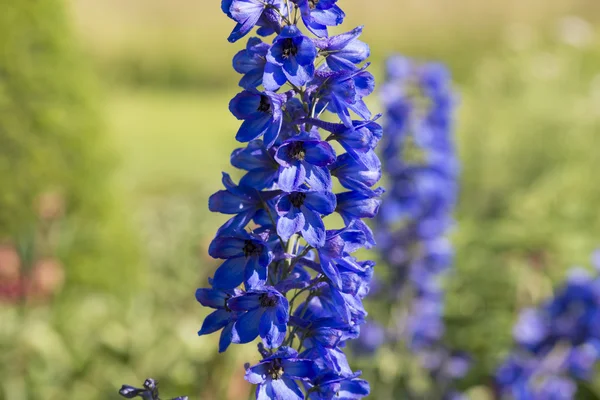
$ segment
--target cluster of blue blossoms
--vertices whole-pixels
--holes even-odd
[[[596,252],[593,262],[597,272],[593,276],[583,269],[574,269],[563,286],[558,289],[552,298],[548,300],[538,308],[529,308],[522,311],[513,331],[516,346],[497,371],[496,376],[497,387],[502,398],[510,398],[518,400],[569,400],[574,398],[577,390],[577,381],[586,381],[593,377],[594,366],[600,359],[600,252]]]
[[[408,314],[402,310],[392,317],[395,324],[385,335],[377,334],[382,340],[407,342],[411,350],[418,354],[422,363],[436,381],[443,383],[445,393],[452,380],[463,376],[468,369],[468,357],[459,352],[452,352],[441,344],[444,333],[443,311],[445,295],[440,280],[453,264],[453,249],[447,235],[453,224],[452,214],[455,206],[458,188],[458,163],[454,148],[453,119],[455,100],[449,72],[443,65],[434,63],[420,64],[399,55],[388,59],[386,72],[387,78],[382,90],[381,98],[386,112],[385,136],[382,142],[383,167],[389,188],[376,221],[376,235],[380,255],[389,268],[387,281],[378,289],[377,297],[392,304],[392,309],[399,310],[401,305],[410,304]]]
[[[258,36],[277,35],[270,44],[254,36],[248,39],[246,48],[234,56],[233,68],[242,75],[239,85],[244,89],[230,101],[230,110],[242,123],[235,139],[248,145],[231,153],[231,164],[245,173],[237,185],[228,174],[223,174],[224,188],[209,199],[209,210],[232,216],[218,231],[209,248],[211,257],[224,260],[209,282],[212,287],[198,289],[195,296],[201,304],[215,310],[205,319],[199,335],[220,331],[219,352],[225,351],[232,344],[250,343],[260,336],[258,350],[263,360],[246,369],[245,379],[256,386],[257,399],[359,399],[369,394],[369,384],[351,370],[343,351],[347,341],[357,338],[366,314],[361,300],[367,295],[374,265],[373,261],[360,261],[351,255],[360,248],[371,248],[375,243],[373,233],[362,219],[376,217],[383,189],[374,188],[381,175],[380,162],[374,150],[383,133],[362,99],[374,91],[374,79],[363,64],[370,54],[369,47],[358,39],[363,27],[335,36],[328,36],[327,27],[341,24],[345,16],[334,0],[222,0],[222,11],[237,23],[229,38],[232,43],[244,37],[256,27]],[[339,223],[338,229],[326,229],[324,219],[336,212],[341,218],[328,218]],[[340,123],[326,122],[320,117],[326,110],[338,116]],[[344,189],[342,193],[333,193],[333,176]],[[299,27],[300,21],[315,37],[306,36]]]

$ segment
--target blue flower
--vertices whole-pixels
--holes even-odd
[[[228,39],[232,43],[240,39],[249,33],[259,21],[265,12],[272,8],[279,10],[283,10],[283,0],[222,0],[221,8],[223,12],[227,14],[232,19],[238,23],[231,33]]]
[[[281,33],[278,35],[268,53],[263,80],[263,84],[266,89],[270,91],[276,91],[288,81],[297,87],[302,87],[312,79],[315,69],[314,64],[317,54],[317,50],[311,39],[303,35],[299,29],[293,25],[288,25],[282,29]]]
[[[240,185],[250,187],[259,190],[271,188],[277,180],[278,176],[279,164],[275,161],[274,152],[266,148],[261,140],[255,140],[248,143],[248,147],[237,149],[232,153],[230,160],[232,165],[237,168],[248,171],[248,173],[244,175],[240,181]]]
[[[275,158],[281,166],[278,182],[279,188],[288,192],[292,192],[299,189],[305,184],[311,187],[311,190],[318,191],[327,191],[331,190],[331,177],[329,172],[327,166],[333,163],[336,159],[335,151],[329,143],[310,137],[305,133],[286,141],[278,148]]]
[[[344,15],[334,0],[222,0],[222,10],[238,23],[228,40],[235,41],[257,28],[258,36],[277,35],[271,46],[254,37],[249,39],[245,49],[237,53],[233,61],[234,70],[243,75],[239,85],[245,89],[230,101],[230,112],[242,122],[236,140],[249,143],[231,154],[230,163],[245,173],[237,186],[226,173],[223,177],[224,188],[209,198],[210,210],[232,216],[218,231],[209,248],[209,255],[225,260],[209,281],[212,289],[198,289],[197,298],[204,306],[214,309],[201,326],[200,335],[221,331],[220,352],[232,343],[248,343],[261,336],[258,350],[264,361],[247,369],[246,379],[257,386],[256,397],[261,400],[319,398],[359,399],[369,394],[368,384],[352,372],[344,351],[347,342],[356,339],[367,316],[362,300],[369,293],[374,262],[355,259],[353,253],[374,243],[371,231],[361,219],[373,217],[379,206],[380,189],[372,190],[381,176],[381,164],[374,150],[384,132],[362,100],[374,90],[374,77],[366,71],[369,47],[359,39],[363,27],[329,38],[327,29],[342,22]],[[326,230],[327,216],[338,210],[346,226],[337,230]],[[310,39],[296,26],[299,17],[319,39]],[[332,123],[320,115],[327,110],[338,114],[343,123]],[[335,196],[332,175],[350,192]],[[304,350],[300,356],[290,348],[295,342]],[[340,155],[335,153],[333,141],[341,145]],[[356,114],[365,121],[352,120],[351,113]]]
[[[352,261],[346,258],[351,254],[365,245],[366,238],[363,232],[350,228],[340,230],[335,230],[327,231],[326,236],[326,240],[323,246],[318,249],[319,259],[319,264],[313,268],[322,273],[331,281],[336,288],[341,289],[343,285],[342,275],[340,273],[340,265],[346,265]]]
[[[238,131],[235,139],[241,142],[248,142],[259,137],[264,134],[264,142],[267,148],[272,146],[275,142],[280,132],[282,126],[283,118],[281,107],[286,100],[287,96],[268,92],[260,92],[254,89],[250,89],[242,92],[235,96],[230,103],[229,108],[233,115],[237,118],[244,121]]]
[[[281,196],[276,205],[276,209],[279,215],[277,223],[277,231],[283,240],[287,240],[296,233],[301,233],[303,238],[313,247],[322,247],[325,242],[325,228],[322,217],[330,214],[335,210],[336,204],[335,195],[330,192],[297,191]]]
[[[236,72],[244,75],[238,84],[245,89],[250,89],[255,88],[262,84],[264,69],[266,62],[266,56],[270,46],[259,39],[259,38],[249,38],[246,49],[239,52],[233,57],[233,66]]]
[[[318,105],[316,109],[320,112],[326,109],[335,114],[337,114],[345,126],[349,128],[353,126],[350,111],[352,111],[362,118],[366,120],[370,119],[372,115],[365,103],[364,104],[363,98],[371,94],[374,89],[374,76],[363,69],[356,71],[334,71],[320,70],[315,72],[315,79],[310,83],[312,97],[319,100]]]
[[[273,258],[273,256],[267,244],[261,240],[254,238],[243,231],[234,236],[217,236],[210,245],[209,250],[209,254],[214,258],[227,259],[216,271],[212,283],[214,288],[223,289],[233,289],[244,283],[247,289],[262,286],[266,282],[267,276],[267,268]]]
[[[359,328],[356,326],[351,326],[341,319],[334,317],[329,317],[305,319],[295,316],[291,316],[290,325],[297,327],[300,333],[299,338],[303,341],[304,347],[311,348],[316,346],[320,346],[330,348],[336,348],[348,340],[355,339],[359,336]]]
[[[353,224],[355,228],[360,230],[365,234],[367,247],[375,246],[376,242],[372,230],[361,220],[364,218],[374,218],[378,213],[381,202],[381,196],[384,191],[381,187],[375,190],[362,190],[340,193],[336,195],[337,203],[336,211],[340,214],[347,225]]]
[[[250,291],[230,299],[227,304],[230,309],[239,313],[243,313],[238,318],[233,327],[233,336],[232,341],[235,343],[248,343],[254,340],[258,335],[262,338],[264,345],[268,348],[277,348],[282,344],[286,334],[287,325],[289,318],[289,304],[286,298],[273,288],[269,287]]]
[[[347,154],[353,157],[358,161],[362,161],[364,154],[374,150],[382,136],[383,130],[381,126],[374,121],[382,116],[379,113],[374,120],[366,121],[352,121],[352,125],[348,127],[343,124],[339,124],[327,122],[312,118],[305,118],[300,121],[317,126],[332,133],[326,140],[337,140],[347,152]]]
[[[267,206],[267,202],[281,193],[277,191],[265,192],[260,192],[252,187],[241,185],[235,185],[228,174],[224,173],[222,181],[226,189],[213,194],[209,199],[209,207],[210,211],[236,215],[227,222],[219,229],[219,233],[234,232],[242,229],[262,210]]]
[[[336,4],[338,0],[293,0],[297,4],[301,11],[302,19],[306,27],[314,34],[319,37],[327,37],[328,34],[327,29],[328,26],[336,26],[342,24],[345,17],[344,13]]]
[[[333,373],[329,373],[319,376],[313,381],[313,385],[308,385],[308,399],[313,400],[331,399],[348,400],[358,400],[370,394],[370,388],[368,382],[357,378],[361,375],[360,371],[349,376],[341,376]]]
[[[199,336],[213,333],[219,330],[223,329],[221,333],[219,344],[219,352],[224,352],[230,346],[232,339],[232,332],[234,324],[237,318],[237,313],[232,312],[227,305],[227,301],[232,297],[239,294],[239,291],[230,290],[226,291],[215,289],[197,289],[196,294],[197,301],[206,307],[212,308],[216,310],[207,316],[203,324],[201,329],[198,333]]]
[[[312,360],[298,358],[298,354],[294,349],[287,347],[282,347],[271,356],[266,358],[256,365],[248,368],[246,372],[245,379],[251,383],[258,385],[256,392],[256,400],[270,400],[274,399],[289,400],[304,400],[304,395],[296,381],[303,381],[312,379],[315,374]]]
[[[327,66],[333,71],[351,71],[356,70],[358,65],[364,62],[370,55],[370,49],[368,45],[357,39],[363,33],[363,27],[361,26],[349,32],[338,35],[325,39],[319,39],[314,42],[319,49],[320,53],[326,57]]]
[[[358,160],[348,153],[343,154],[337,158],[336,162],[330,166],[331,174],[337,178],[342,186],[348,189],[358,191],[367,191],[381,179],[382,174],[381,163],[375,152],[371,151],[366,153]]]

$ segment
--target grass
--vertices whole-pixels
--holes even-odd
[[[107,112],[109,119],[109,129],[122,160],[121,182],[136,194],[163,191],[192,186],[199,188],[204,193],[210,193],[220,186],[219,171],[227,169],[229,155],[235,146],[234,136],[239,124],[228,111],[226,106],[235,89],[206,92],[199,93],[149,90],[118,91],[110,94]]]

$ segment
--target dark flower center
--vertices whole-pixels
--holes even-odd
[[[265,95],[261,95],[260,103],[258,108],[257,111],[265,113],[267,113],[271,111],[271,103],[269,97]]]
[[[243,250],[245,257],[250,257],[259,255],[262,251],[262,245],[258,244],[251,240],[246,240],[244,245]]]
[[[283,58],[289,58],[290,56],[294,56],[298,53],[298,49],[294,42],[292,38],[285,38],[283,42]]]
[[[305,151],[303,143],[299,141],[298,141],[291,143],[289,150],[289,156],[294,159],[300,161],[304,160],[306,155],[306,151]]]
[[[231,312],[231,309],[229,308],[227,303],[228,301],[231,297],[229,294],[225,299],[224,302],[224,307],[225,311],[230,312]]]
[[[308,3],[309,3],[309,7],[311,10],[316,8],[316,7],[318,4],[320,0],[309,0]]]
[[[306,194],[301,192],[297,192],[289,195],[289,199],[293,206],[297,208],[301,207],[304,203],[306,196]]]
[[[271,362],[271,365],[268,372],[268,373],[272,379],[276,380],[281,378],[284,373],[284,370],[281,364],[281,359],[276,359]]]
[[[261,294],[259,298],[261,308],[268,308],[276,306],[278,304],[278,300],[276,296],[265,293],[266,294]]]

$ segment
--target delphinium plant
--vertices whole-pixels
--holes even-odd
[[[205,319],[199,335],[220,331],[219,351],[224,352],[232,344],[250,343],[260,336],[258,347],[259,362],[246,368],[245,380],[256,386],[257,399],[359,399],[369,394],[369,384],[351,370],[343,350],[348,340],[357,338],[366,315],[362,300],[368,292],[374,262],[360,261],[351,255],[359,249],[374,246],[373,234],[362,219],[375,217],[383,189],[374,188],[381,175],[380,164],[374,150],[383,133],[362,99],[374,90],[374,77],[366,70],[369,47],[358,39],[363,27],[335,36],[328,36],[327,27],[341,24],[345,15],[333,0],[222,0],[222,11],[237,23],[228,39],[232,43],[245,37],[256,27],[258,36],[276,35],[272,41],[264,41],[258,37],[249,38],[245,49],[235,54],[233,68],[243,75],[240,81],[241,90],[228,105],[232,114],[243,121],[235,139],[247,145],[232,152],[231,165],[246,172],[237,185],[228,174],[223,173],[224,188],[209,199],[210,211],[233,215],[218,231],[209,248],[210,256],[224,261],[209,281],[210,287],[196,290],[196,298],[201,304],[215,310]],[[340,122],[327,122],[322,117],[328,111]],[[334,194],[333,176],[344,190]],[[311,33],[301,31],[301,24]],[[336,212],[340,217],[328,217]]]
[[[592,380],[596,363],[600,360],[600,253],[596,252],[593,260],[596,271],[593,275],[580,268],[573,269],[565,283],[557,289],[553,296],[537,308],[527,308],[522,311],[513,331],[515,347],[496,372],[497,393],[500,398],[523,400],[569,400],[575,398],[580,383]]]
[[[459,394],[453,391],[453,380],[466,374],[470,361],[465,354],[448,349],[443,343],[444,329],[443,313],[445,296],[441,280],[453,263],[453,248],[447,236],[453,224],[453,213],[457,195],[458,160],[455,153],[453,123],[456,100],[449,72],[442,64],[430,63],[421,64],[400,55],[389,57],[387,64],[386,81],[380,94],[386,114],[384,129],[386,134],[382,142],[383,170],[389,187],[376,222],[376,235],[380,257],[387,266],[386,278],[379,283],[376,299],[390,310],[389,325],[378,329],[375,324],[371,329],[372,337],[361,338],[361,344],[372,350],[387,341],[391,347],[403,342],[413,352],[432,378],[430,398],[450,398]]]

